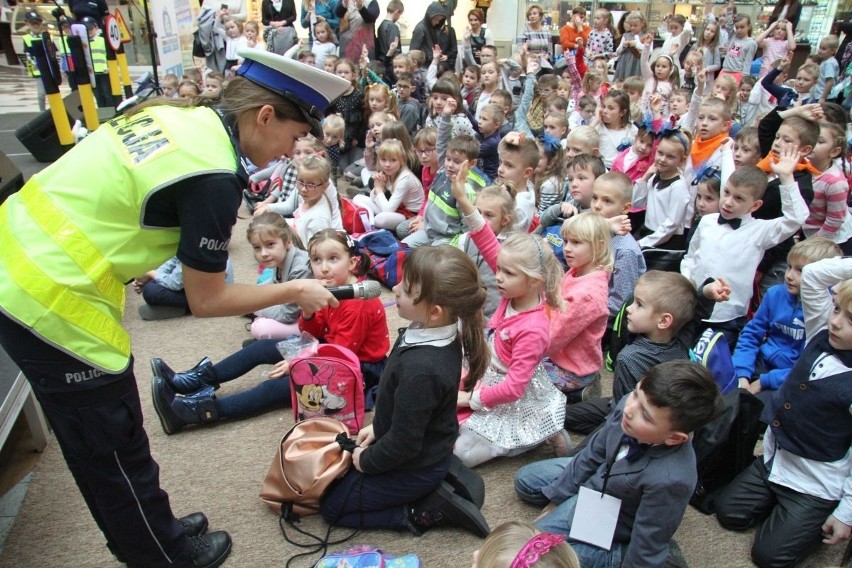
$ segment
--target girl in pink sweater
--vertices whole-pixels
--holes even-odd
[[[511,232],[502,243],[496,238],[491,228],[467,197],[465,186],[469,168],[465,161],[453,182],[453,193],[468,225],[471,237],[485,260],[495,273],[497,286],[501,297],[500,304],[488,323],[488,336],[491,349],[491,362],[477,389],[472,392],[459,391],[458,404],[461,429],[453,452],[470,468],[496,457],[517,455],[540,444],[564,428],[565,396],[555,388],[541,364],[542,358],[549,342],[550,311],[560,309],[559,284],[562,273],[561,266],[548,245],[538,236],[520,232]]]
[[[606,326],[608,314],[608,283],[613,263],[610,247],[610,227],[602,216],[590,212],[586,212],[570,218],[562,227],[563,251],[566,263],[570,268],[562,280],[561,294],[565,308],[550,315],[550,341],[544,366],[556,386],[567,395],[570,403],[581,400],[583,390],[599,377],[602,360],[601,342]]]

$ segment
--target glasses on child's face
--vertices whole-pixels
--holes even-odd
[[[323,183],[314,183],[306,182],[296,179],[296,185],[301,188],[311,191],[315,190],[323,186]]]
[[[412,88],[412,86],[410,85],[398,83],[397,85],[397,89],[400,90],[407,90]]]
[[[418,154],[427,155],[434,153],[436,149],[435,147],[428,147],[426,148],[420,148],[416,149],[416,153]]]

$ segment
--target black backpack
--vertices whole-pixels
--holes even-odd
[[[755,459],[754,450],[759,437],[766,427],[760,420],[764,404],[756,397],[745,389],[735,389],[723,396],[724,410],[717,416],[695,432],[692,443],[696,454],[698,482],[689,503],[703,513],[711,515],[714,511],[714,498],[717,491],[729,483]]]
[[[610,332],[606,344],[604,356],[607,371],[613,371],[615,361],[619,352],[626,346],[634,341],[636,335],[629,332],[627,328],[627,316],[626,312],[627,308],[634,300],[632,295],[626,299],[613,319]]]

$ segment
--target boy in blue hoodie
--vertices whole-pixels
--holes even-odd
[[[764,296],[759,307],[752,320],[747,323],[740,335],[732,358],[740,388],[744,388],[763,399],[769,396],[760,392],[777,390],[783,382],[801,354],[805,340],[805,324],[799,289],[803,267],[823,259],[843,256],[840,248],[829,240],[821,237],[816,237],[796,243],[788,254],[785,283],[771,287]]]

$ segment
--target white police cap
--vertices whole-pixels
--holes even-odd
[[[352,86],[350,82],[337,76],[287,57],[264,51],[252,49],[240,49],[237,54],[245,60],[235,73],[280,95],[297,106],[302,112],[307,122],[311,125],[313,134],[321,139],[322,135],[320,124],[329,105]]]

